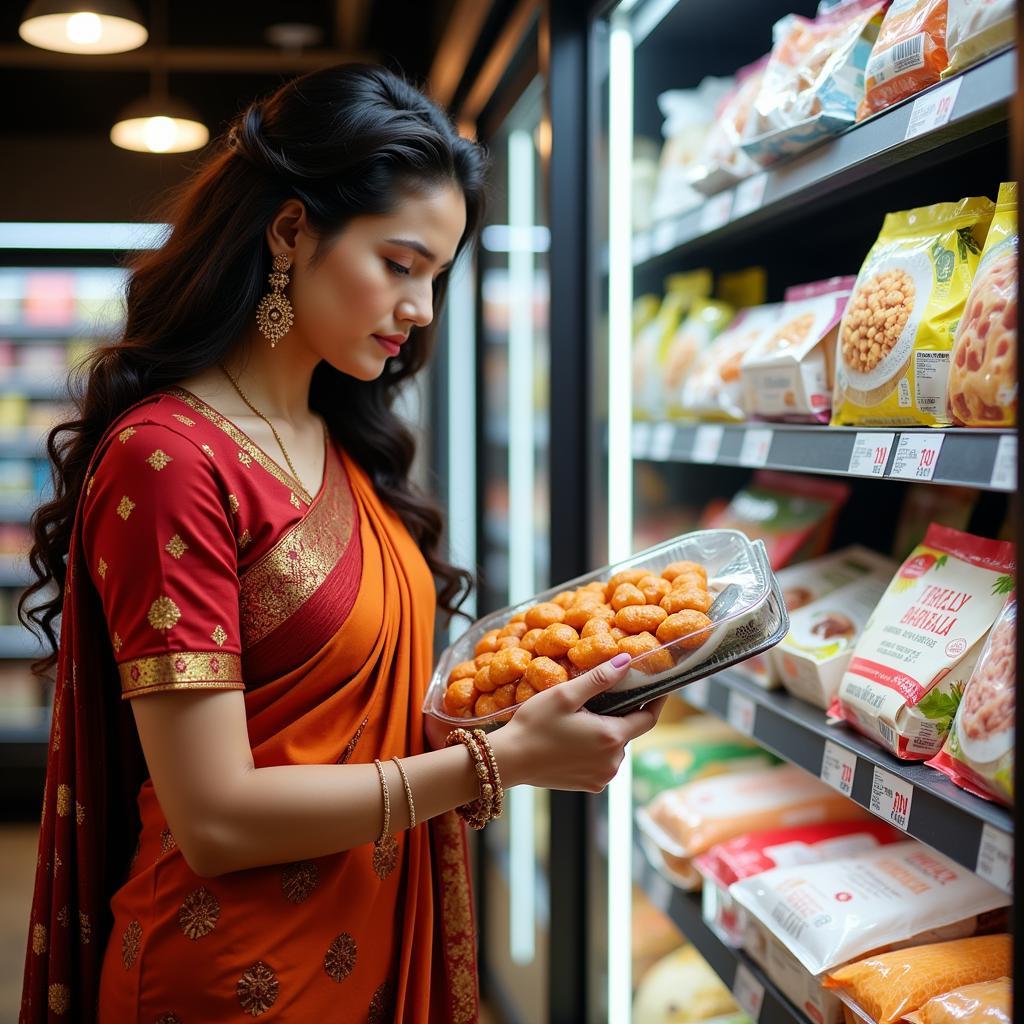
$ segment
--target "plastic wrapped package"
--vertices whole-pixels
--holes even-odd
[[[963,314],[956,329],[948,386],[949,415],[957,425],[988,427],[1008,427],[1016,424],[1017,390],[1017,256],[1018,252],[1017,183],[1011,182],[1000,185],[996,208]]]
[[[835,335],[855,281],[855,277],[838,277],[829,280],[788,288],[776,329],[758,341],[742,359],[743,404],[748,415],[759,418],[798,422],[828,422],[830,415],[834,367]]]
[[[825,980],[826,987],[836,990],[858,1019],[876,1024],[891,1024],[918,1010],[933,998],[958,986],[997,980],[1012,973],[1012,943],[1009,935],[1001,934],[960,939],[871,956],[830,973]]]
[[[830,711],[904,760],[926,760],[938,752],[945,741],[964,688],[978,660],[985,638],[1014,586],[1015,552],[1012,543],[985,539],[933,524],[889,585],[861,635]]]
[[[911,1024],[1012,1024],[1012,987],[1009,977],[1002,977],[995,980],[965,985],[931,998],[919,1010],[906,1014],[904,1019]]]
[[[885,17],[867,65],[865,75],[865,95],[858,109],[857,120],[862,120],[913,95],[938,82],[948,63],[946,44],[947,20],[947,0],[894,0]]]
[[[821,3],[815,20],[792,14],[777,22],[773,31],[773,47],[753,109],[747,121],[742,147],[755,162],[765,166],[783,157],[803,151],[823,139],[838,134],[854,122],[863,91],[864,70],[877,36],[886,4],[872,0],[844,0],[840,3]]]
[[[713,1020],[718,1024],[749,1024],[749,1019],[740,1010],[727,987],[703,959],[694,947],[687,945],[670,954],[650,968],[641,980],[634,999],[632,1019],[633,1024],[693,1024]]]
[[[807,971],[817,975],[868,953],[912,941],[923,942],[973,935],[987,927],[987,918],[1001,918],[1012,898],[964,867],[915,840],[906,840],[848,857],[811,864],[780,867],[734,883],[729,892],[751,917],[786,945]]]
[[[689,314],[680,325],[669,343],[664,361],[664,393],[661,405],[671,417],[686,416],[681,403],[682,387],[698,356],[705,351],[732,320],[735,312],[732,306],[721,301],[699,299],[694,304]]]
[[[1012,806],[1013,802],[1015,697],[1015,660],[1017,605],[1014,595],[1003,608],[959,703],[952,726],[941,751],[928,763],[945,774],[958,785],[974,794]]]
[[[942,77],[948,77],[962,71],[993,53],[1013,44],[1015,36],[1015,0],[948,0],[947,31],[947,46],[949,61]]]
[[[954,331],[963,312],[995,206],[988,198],[977,197],[886,215],[881,233],[862,266],[841,323],[837,344],[835,386],[832,425],[949,426],[946,396]]]

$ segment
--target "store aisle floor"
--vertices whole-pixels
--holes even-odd
[[[13,1024],[17,1019],[21,989],[23,964],[37,853],[38,825],[32,824],[0,824],[0,937],[0,1024]]]

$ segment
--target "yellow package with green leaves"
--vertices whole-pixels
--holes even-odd
[[[976,197],[886,215],[881,233],[862,266],[838,331],[832,425],[949,426],[946,397],[954,335],[965,306],[995,206],[986,197]]]

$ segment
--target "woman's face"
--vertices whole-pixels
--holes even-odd
[[[437,277],[450,266],[467,223],[463,193],[453,186],[441,186],[418,193],[409,193],[391,214],[355,218],[336,239],[330,240],[315,263],[316,239],[303,232],[296,240],[295,262],[287,291],[296,315],[289,339],[298,342],[339,371],[365,381],[378,378],[388,358],[397,355],[413,328],[427,326],[433,319],[433,287]]]

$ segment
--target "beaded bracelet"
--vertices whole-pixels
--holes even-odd
[[[504,790],[502,785],[497,763],[494,753],[486,733],[481,729],[477,729],[472,732],[478,744],[483,750],[488,764],[493,792],[492,820],[500,817],[503,811]]]
[[[400,773],[405,791],[410,820],[409,829],[416,829],[416,814],[412,791],[405,769],[400,759],[396,756],[391,759],[396,765]]]
[[[470,827],[476,830],[482,829],[493,816],[494,789],[490,779],[490,769],[475,737],[466,729],[458,728],[449,733],[445,741],[445,748],[460,743],[466,747],[472,757],[481,795],[475,800],[456,808],[457,812]]]

